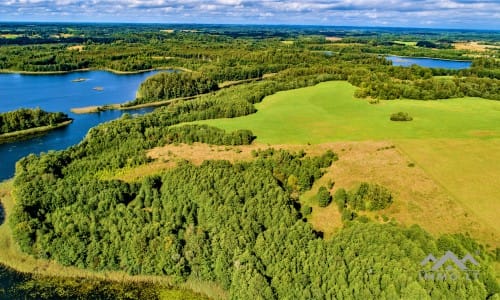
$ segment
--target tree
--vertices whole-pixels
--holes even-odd
[[[331,201],[332,197],[331,197],[330,193],[326,187],[322,186],[321,186],[318,191],[317,197],[318,201],[320,207],[325,207],[329,205]]]

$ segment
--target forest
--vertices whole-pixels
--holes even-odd
[[[58,124],[70,120],[66,114],[59,112],[55,113],[47,112],[39,108],[34,109],[20,109],[13,111],[2,113],[0,113],[0,134],[2,134],[29,129],[46,126],[53,126]]]
[[[351,190],[340,189],[333,195],[323,185],[316,196],[320,207],[336,205],[342,213],[342,228],[328,240],[308,222],[312,209],[301,204],[298,198],[314,186],[330,166],[335,165],[341,154],[327,151],[319,155],[268,148],[255,151],[249,161],[206,160],[200,165],[180,160],[172,167],[133,181],[105,178],[99,175],[146,165],[154,160],[146,153],[152,148],[176,144],[251,145],[256,137],[250,130],[226,131],[215,127],[182,123],[202,120],[245,116],[256,112],[255,104],[276,92],[311,86],[324,81],[346,80],[358,88],[356,95],[362,98],[391,99],[406,98],[422,100],[469,96],[500,100],[498,61],[473,57],[473,67],[466,70],[431,69],[414,66],[409,68],[392,66],[380,53],[402,54],[411,50],[406,46],[388,42],[411,34],[406,32],[340,32],[344,42],[329,41],[308,26],[286,33],[273,27],[202,27],[201,32],[190,32],[180,25],[172,32],[152,26],[95,27],[81,24],[67,41],[47,35],[35,38],[36,43],[26,36],[0,48],[0,69],[7,71],[68,71],[87,68],[136,71],[154,68],[184,70],[160,73],[146,80],[139,88],[136,100],[129,105],[173,99],[169,104],[144,115],[123,114],[122,118],[93,127],[81,142],[65,150],[30,155],[17,162],[14,183],[15,206],[7,221],[21,250],[35,257],[94,271],[121,271],[128,274],[165,276],[180,283],[192,280],[215,283],[233,299],[493,299],[500,290],[491,266],[500,257],[465,234],[432,235],[417,225],[401,225],[394,220],[376,221],[368,213],[390,207],[394,201],[394,193],[382,185],[366,182]],[[424,280],[421,273],[430,271],[420,264],[427,255],[441,256],[450,250],[460,257],[473,252],[480,265],[473,267],[479,277],[472,281],[458,270],[452,270],[453,280]],[[59,285],[67,298],[73,296],[67,287],[73,282],[55,279],[30,282],[29,276],[16,281],[29,282],[12,291],[0,285],[0,298],[3,291],[47,299]],[[87,282],[88,288],[104,299],[112,291],[126,299],[137,297],[156,299],[155,288],[148,285],[129,287],[108,282]],[[443,47],[443,57],[464,58],[468,52]],[[442,39],[444,34],[412,36],[417,41]],[[436,54],[425,42],[415,53]],[[224,87],[223,82],[256,79],[244,83]],[[472,33],[453,33],[464,39]],[[61,28],[56,26],[48,32],[59,32]],[[284,39],[292,39],[293,43],[283,43]],[[24,276],[8,271],[2,273]]]

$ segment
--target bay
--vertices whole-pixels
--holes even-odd
[[[74,114],[70,110],[77,107],[96,106],[115,103],[123,103],[134,99],[140,83],[158,71],[152,71],[143,73],[122,75],[104,71],[88,71],[63,74],[49,75],[0,74],[0,112],[12,111],[21,108],[34,108],[39,107],[44,110],[54,112],[64,112],[74,119],[73,123],[68,126],[51,131],[41,135],[9,143],[0,144],[0,181],[13,177],[17,160],[31,153],[37,154],[51,150],[61,150],[78,143],[83,139],[89,129],[101,123],[118,118],[125,113],[144,113],[154,110],[150,108],[128,111],[113,110],[90,114]]]

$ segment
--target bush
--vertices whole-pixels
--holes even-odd
[[[342,213],[342,217],[341,218],[343,222],[352,221],[357,217],[357,213],[349,209],[345,209]]]
[[[306,216],[311,214],[312,212],[312,207],[308,206],[309,205],[304,205],[301,210],[302,210],[303,215]]]
[[[376,184],[365,183],[361,183],[357,189],[349,192],[349,194],[347,198],[347,202],[350,208],[354,210],[367,210],[371,211],[378,210],[386,208],[391,205],[393,200],[390,191],[386,188],[380,185]]]
[[[341,188],[337,190],[334,196],[334,200],[337,205],[340,212],[342,212],[344,209],[346,205],[347,201],[347,193],[345,189],[343,188]]]
[[[393,113],[390,118],[391,121],[412,121],[413,119],[408,113],[404,112],[400,112],[396,113]]]
[[[319,188],[319,190],[317,196],[320,208],[321,207],[325,207],[329,205],[331,201],[331,197],[332,198],[327,188],[323,186]]]

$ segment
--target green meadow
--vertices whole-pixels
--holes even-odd
[[[271,144],[317,144],[335,141],[368,141],[387,140],[394,144],[405,159],[422,169],[440,186],[466,211],[466,215],[471,216],[486,226],[481,240],[498,247],[500,228],[497,215],[500,208],[498,188],[500,181],[500,171],[498,167],[500,148],[500,102],[476,98],[464,98],[433,101],[401,100],[381,101],[377,104],[371,104],[366,100],[354,98],[355,87],[346,82],[337,81],[324,83],[311,87],[278,93],[268,97],[256,106],[259,112],[241,118],[211,120],[202,122],[228,130],[243,129],[251,129],[257,137],[257,142]],[[390,114],[401,111],[408,112],[414,119],[408,122],[400,122],[390,121]],[[471,224],[462,224],[466,232]],[[445,227],[450,224],[440,224]],[[372,162],[366,161],[367,166]]]
[[[333,81],[319,84],[313,87],[281,92],[266,98],[256,106],[258,112],[247,116],[231,119],[219,119],[200,122],[229,130],[242,129],[251,129],[257,137],[258,142],[271,144],[292,143],[300,144],[309,143],[314,144],[335,141],[379,140],[388,139],[453,138],[489,138],[500,137],[500,102],[475,98],[466,98],[431,101],[399,100],[381,101],[377,104],[371,104],[366,100],[354,98],[355,87],[344,81]],[[414,119],[409,122],[398,122],[390,121],[390,114],[401,111],[408,112]]]

